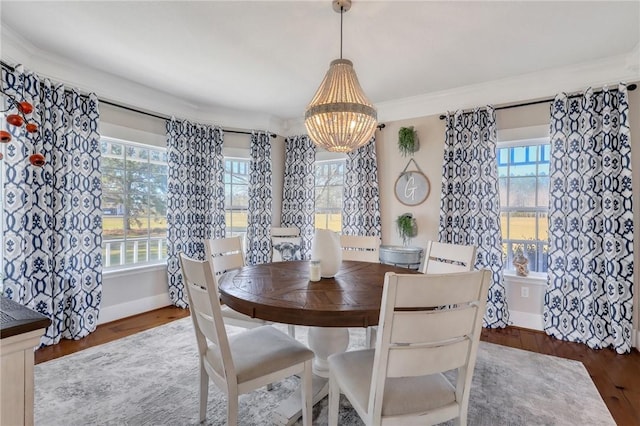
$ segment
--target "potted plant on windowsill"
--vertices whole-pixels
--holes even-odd
[[[398,147],[400,151],[403,156],[412,155],[419,149],[419,143],[416,132],[412,126],[410,127],[402,127],[399,129],[398,142]]]
[[[416,220],[411,213],[404,213],[396,218],[396,224],[399,235],[402,237],[404,246],[407,246],[411,239],[417,235],[417,224]]]

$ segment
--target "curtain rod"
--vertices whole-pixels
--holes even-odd
[[[119,108],[134,112],[156,118],[163,120],[170,120],[171,117],[157,113],[142,110],[124,105],[115,102],[100,98],[97,98],[99,102]],[[250,135],[253,133],[249,131],[233,130],[221,128],[225,133],[242,134]],[[0,59],[0,65],[5,68],[11,71],[15,71],[15,67],[12,66]],[[270,132],[266,132],[271,138],[275,138],[277,135]]]
[[[544,103],[552,102],[555,98],[543,99],[541,100],[521,103],[512,104],[496,107],[493,110],[499,110],[534,105]],[[634,91],[638,86],[634,83],[633,83],[626,86],[629,91]],[[580,92],[575,92],[567,97],[573,98],[581,96],[583,94]],[[447,116],[443,114],[439,116],[440,120],[444,120]],[[604,90],[594,91],[594,94],[602,93]],[[615,89],[611,89],[611,91],[619,91],[616,87]]]

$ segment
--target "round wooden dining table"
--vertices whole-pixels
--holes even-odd
[[[274,322],[298,325],[312,326],[309,331],[309,345],[316,354],[313,371],[326,378],[328,374],[326,358],[332,353],[346,350],[348,343],[348,332],[345,327],[368,327],[378,323],[384,279],[386,272],[405,273],[418,273],[407,269],[386,264],[352,261],[343,261],[337,274],[332,278],[324,278],[315,282],[309,280],[310,272],[310,265],[308,261],[289,261],[247,266],[221,275],[218,285],[221,300],[232,309],[252,317]]]
[[[308,344],[315,354],[313,366],[315,375],[326,378],[329,373],[327,358],[334,353],[344,352],[348,348],[349,338],[348,327],[366,327],[378,324],[385,275],[388,271],[403,274],[413,274],[418,272],[403,268],[385,264],[354,261],[343,261],[337,274],[331,278],[323,278],[317,282],[310,281],[310,261],[288,261],[248,266],[223,274],[217,283],[222,302],[231,308],[248,316],[273,322],[309,326]],[[284,424],[289,424],[299,413],[299,399],[281,410]],[[326,380],[321,381],[318,390],[314,379],[314,403],[325,395],[327,390]]]

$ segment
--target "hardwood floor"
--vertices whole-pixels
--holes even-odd
[[[593,350],[581,344],[559,341],[542,332],[515,327],[508,327],[504,329],[483,329],[481,340],[502,345],[579,361],[583,363],[618,425],[625,426],[640,426],[640,353],[636,350],[627,355],[618,355],[612,350]],[[87,337],[78,341],[64,340],[56,345],[39,349],[34,356],[37,364],[149,329],[189,315],[189,311],[171,306],[98,326],[96,331]]]

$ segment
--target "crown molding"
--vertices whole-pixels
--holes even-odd
[[[590,87],[598,87],[625,82],[632,82],[640,80],[640,57],[638,47],[627,54],[603,58],[599,60],[536,72],[513,77],[476,84],[392,101],[377,103],[379,122],[393,121],[439,114],[460,109],[466,109],[488,104],[497,105],[521,102],[554,96],[558,93],[580,91]]]

